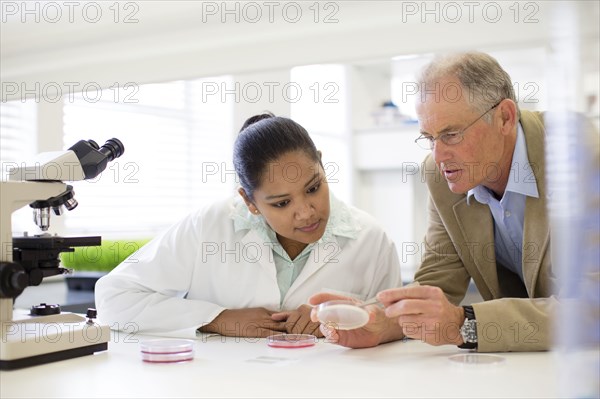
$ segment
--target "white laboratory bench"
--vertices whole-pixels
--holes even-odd
[[[108,351],[89,356],[17,370],[0,372],[0,398],[89,398],[246,397],[269,398],[301,397],[305,398],[422,397],[498,398],[519,397],[555,397],[559,395],[558,366],[555,353],[549,352],[496,354],[504,359],[498,364],[460,364],[448,360],[451,355],[471,353],[452,346],[433,347],[418,341],[401,341],[366,349],[348,349],[320,340],[313,347],[289,349],[268,347],[264,339],[211,337],[195,341],[195,358],[189,362],[166,364],[145,363],[141,359],[139,342],[153,337],[112,332]]]

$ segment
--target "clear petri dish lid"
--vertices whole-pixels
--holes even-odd
[[[313,335],[309,334],[279,334],[267,337],[267,342],[268,346],[278,348],[300,348],[314,346],[317,341],[317,337]]]
[[[163,353],[159,354],[155,353],[141,352],[141,357],[144,362],[155,363],[172,363],[189,361],[193,360],[194,356],[194,351],[185,351],[187,352],[171,353]]]
[[[140,342],[140,349],[142,353],[153,354],[166,354],[189,353],[194,351],[194,340],[178,339],[155,339],[153,340],[147,340]]]
[[[462,365],[474,366],[489,365],[495,365],[504,363],[505,359],[503,356],[488,354],[469,353],[467,354],[459,354],[453,355],[448,358],[451,362]]]
[[[346,300],[331,300],[318,305],[316,314],[320,322],[330,327],[340,330],[348,330],[360,328],[367,324],[369,320],[369,315],[368,311],[361,307],[357,303]]]

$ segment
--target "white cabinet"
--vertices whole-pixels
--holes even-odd
[[[355,202],[358,207],[368,212],[376,218],[395,242],[402,267],[402,277],[405,282],[412,281],[413,275],[421,260],[423,246],[422,242],[425,232],[427,221],[426,213],[427,189],[420,175],[420,165],[428,152],[420,148],[414,141],[418,134],[418,126],[414,124],[404,126],[368,129],[354,131],[353,139],[355,176]]]
[[[401,169],[416,170],[428,152],[419,147],[414,141],[419,135],[418,124],[412,124],[404,126],[371,129],[355,131],[353,141],[355,169],[364,170]]]

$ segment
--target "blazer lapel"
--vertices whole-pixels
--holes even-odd
[[[527,197],[526,201],[523,237],[523,250],[522,261],[524,282],[531,298],[533,296],[543,258],[550,239],[550,226],[547,212],[545,176],[544,141],[544,128],[541,122],[528,114],[523,114],[522,124],[525,135],[529,162],[537,184],[539,198]]]
[[[500,294],[500,288],[497,275],[495,253],[493,220],[488,206],[480,203],[473,199],[468,205],[465,197],[464,199],[455,204],[453,208],[456,219],[464,238],[464,242],[468,249],[475,264],[492,295],[497,298]],[[460,248],[459,250],[463,251],[467,248]]]

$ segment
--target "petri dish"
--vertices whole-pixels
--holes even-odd
[[[167,363],[187,361],[192,360],[194,356],[194,341],[182,339],[157,339],[153,340],[147,340],[140,342],[140,348],[142,360],[154,363]]]
[[[151,363],[172,363],[188,361],[193,360],[194,356],[194,352],[193,351],[189,352],[172,353],[162,354],[156,354],[144,352],[141,352],[141,356],[143,361]]]
[[[482,365],[489,365],[500,364],[504,362],[505,358],[497,355],[483,354],[470,353],[468,354],[459,354],[450,356],[448,359],[452,362],[463,365],[475,366]]]
[[[362,327],[368,323],[369,319],[369,312],[354,302],[345,300],[334,300],[332,301],[325,302],[317,306],[317,317],[321,323],[322,323],[339,330],[349,330]]]
[[[267,337],[267,342],[268,346],[278,348],[297,348],[310,347],[315,345],[317,341],[317,337],[313,335],[309,334],[279,334]]]

